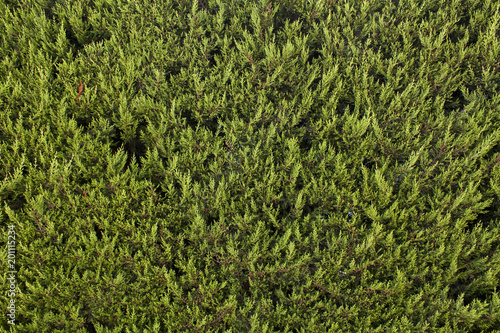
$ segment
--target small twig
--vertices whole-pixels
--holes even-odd
[[[40,232],[43,234],[45,233],[43,232],[41,227],[38,221],[39,221],[38,216],[38,215],[36,212],[34,218],[35,218],[35,222],[36,222]]]
[[[204,4],[202,0],[198,0],[200,5],[201,5],[206,12],[208,12],[208,10]]]

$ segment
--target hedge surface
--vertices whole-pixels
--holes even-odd
[[[5,232],[1,299],[6,316],[0,327],[5,332],[495,332],[500,325],[499,277],[500,157],[499,33],[500,7],[497,1],[324,1],[107,0],[0,0],[0,176],[0,224]]]

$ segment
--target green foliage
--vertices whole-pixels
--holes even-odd
[[[500,325],[499,276],[500,179],[499,6],[495,1],[344,1],[263,1],[180,0],[174,1],[0,0],[0,176],[0,224],[5,231],[12,224],[16,232],[16,326],[2,320],[3,331],[36,332],[424,332],[494,332]],[[0,281],[8,287],[8,268]],[[5,292],[1,295],[2,305],[11,301]]]

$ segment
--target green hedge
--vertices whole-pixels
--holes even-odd
[[[5,229],[1,302],[6,310],[1,330],[8,332],[495,332],[500,325],[499,277],[500,155],[499,35],[500,7],[497,1],[332,1],[108,0],[0,0],[0,176],[0,225]]]

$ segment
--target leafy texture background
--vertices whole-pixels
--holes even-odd
[[[20,332],[347,332],[494,332],[500,325],[498,292],[500,191],[499,5],[494,1],[342,1],[229,1],[207,0],[179,1],[0,0],[0,191],[2,231],[12,224],[16,232],[16,329]],[[2,330],[17,331],[4,320]],[[11,300],[2,292],[2,305]],[[7,286],[7,272],[0,279]]]

